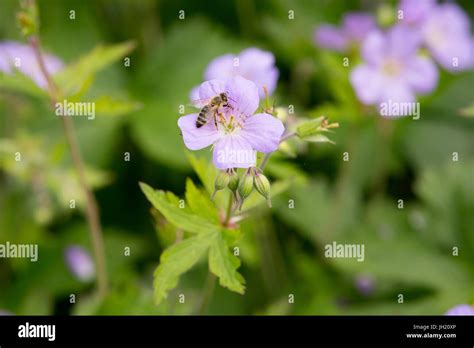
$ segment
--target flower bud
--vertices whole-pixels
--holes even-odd
[[[233,170],[229,172],[229,180],[228,187],[231,191],[235,193],[237,191],[239,184],[239,177],[237,173]]]
[[[240,199],[240,208],[241,208],[244,201],[252,192],[253,190],[253,177],[250,172],[250,168],[241,179],[238,187],[238,191]]]
[[[324,117],[319,117],[319,118],[309,120],[309,121],[305,122],[297,127],[296,131],[297,135],[301,138],[303,138],[314,135],[315,134],[320,130],[320,127],[325,119]]]
[[[254,186],[259,193],[266,199],[269,206],[271,209],[270,190],[270,183],[266,176],[261,172],[260,171],[256,171],[254,178]]]
[[[221,171],[217,176],[215,182],[215,188],[213,193],[211,197],[211,199],[214,199],[214,197],[217,192],[218,191],[223,189],[227,187],[228,186],[230,177],[228,173],[224,171]]]

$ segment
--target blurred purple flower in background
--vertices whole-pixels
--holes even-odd
[[[471,35],[470,30],[470,21],[468,16],[459,6],[454,3],[437,4],[435,0],[423,0],[415,1],[405,0],[400,2],[399,10],[403,11],[403,19],[399,21],[419,30],[424,46],[426,46],[436,61],[445,69],[454,72],[474,68],[474,39]]]
[[[16,69],[31,79],[41,88],[46,88],[47,84],[38,64],[33,50],[30,46],[16,42],[10,41],[6,41],[4,42],[0,42],[0,71],[8,74],[12,73]],[[45,66],[49,73],[54,74],[63,68],[63,63],[56,57],[48,54],[44,54]]]
[[[10,316],[14,314],[10,312],[9,311],[1,310],[0,310],[0,316]]]
[[[458,305],[448,310],[445,314],[445,315],[452,316],[459,315],[470,316],[474,316],[474,307],[466,304],[460,304],[462,305]]]
[[[365,40],[362,47],[362,56],[364,63],[356,67],[351,73],[350,80],[359,100],[365,104],[370,104],[393,102],[412,102],[416,100],[416,94],[424,94],[430,92],[436,87],[438,79],[438,72],[435,64],[427,57],[418,56],[417,52],[420,44],[420,38],[417,32],[404,26],[393,26],[388,32],[374,31]]]
[[[452,3],[447,3],[435,7],[429,14],[424,22],[421,30],[425,44],[428,48],[433,56],[440,65],[447,70],[452,71],[459,71],[469,69],[474,66],[474,40],[470,34],[470,22],[469,18],[460,7]]]
[[[376,24],[374,18],[368,14],[360,12],[352,12],[345,15],[343,19],[343,23],[341,28],[331,25],[324,24],[318,27],[315,32],[315,40],[318,45],[322,47],[340,52],[347,52],[352,47],[360,44],[371,31],[376,28]]]
[[[264,94],[263,86],[267,88],[269,94],[272,94],[276,88],[279,72],[275,65],[275,56],[270,52],[255,48],[249,48],[244,50],[239,55],[228,54],[217,57],[208,64],[204,76],[205,80],[222,79],[236,76],[240,76],[248,80],[252,81],[257,85],[259,94],[262,98]]]
[[[95,275],[95,267],[92,259],[90,255],[84,248],[77,246],[71,246],[66,249],[65,254],[66,263],[71,272],[80,280],[85,282],[89,281],[93,279]]]
[[[401,21],[409,25],[416,25],[425,19],[429,13],[429,12],[436,4],[436,0],[401,0],[398,7],[400,12],[402,10],[403,17]]]
[[[229,99],[230,107],[219,110],[222,114],[222,118],[218,118],[217,129],[213,119],[198,129],[196,123],[198,113],[179,117],[178,124],[181,130],[186,147],[191,150],[198,150],[213,145],[213,162],[218,169],[239,168],[247,168],[255,165],[255,151],[266,153],[273,152],[278,148],[281,136],[284,131],[284,127],[281,121],[271,115],[264,113],[254,114],[258,107],[259,103],[258,89],[255,83],[239,76],[223,80],[212,80],[204,82],[199,88],[199,99],[210,99],[222,93],[226,93]]]
[[[355,286],[359,293],[365,296],[370,296],[373,292],[375,287],[375,283],[372,277],[365,275],[360,275],[356,277],[355,282]]]

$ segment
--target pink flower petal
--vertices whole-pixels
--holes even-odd
[[[250,144],[242,137],[238,135],[228,135],[214,144],[213,157],[213,161],[216,167],[221,170],[231,168],[246,168],[255,166],[256,162],[256,153]]]
[[[234,60],[235,56],[231,54],[225,54],[227,55],[220,56],[211,61],[208,65],[205,72],[204,76],[206,80],[219,79],[224,79],[233,76],[238,73],[238,67],[234,66]]]
[[[259,104],[259,98],[258,89],[255,83],[240,76],[236,76],[236,77],[226,80],[225,90],[229,98],[229,102],[233,108],[233,113],[237,115],[241,114],[247,116],[253,115]]]
[[[416,57],[409,62],[406,73],[405,78],[415,91],[419,93],[428,93],[432,91],[436,86],[438,81],[438,70],[436,66],[432,60],[428,58],[424,57]]]
[[[343,32],[343,31],[336,27],[331,25],[321,25],[315,30],[314,38],[317,44],[321,47],[331,49],[340,52],[344,52],[347,48],[349,42],[348,41],[347,37]]]
[[[368,65],[363,64],[358,66],[351,72],[350,79],[352,85],[355,91],[358,98],[362,103],[370,105],[375,103],[379,101],[381,93],[384,88],[383,83],[383,76],[374,68],[368,66]]]
[[[199,114],[191,114],[189,115],[183,116],[178,119],[178,126],[180,127],[183,137],[184,142],[187,148],[191,150],[199,150],[209,146],[221,138],[221,134],[215,127],[215,125],[212,121],[203,126],[199,128],[196,127],[196,121]]]
[[[284,126],[280,120],[268,114],[260,113],[261,114],[256,114],[250,117],[246,120],[243,128],[239,133],[252,147],[254,149],[260,152],[267,153],[275,151],[279,145],[281,137],[284,131]]]
[[[225,91],[225,81],[223,80],[213,79],[215,80],[210,80],[205,82],[200,85],[199,90],[199,99],[209,99],[214,97]]]

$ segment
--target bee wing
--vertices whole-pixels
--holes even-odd
[[[199,108],[203,108],[202,107],[210,102],[212,98],[208,98],[204,99],[200,99],[192,100],[191,103],[194,106]]]

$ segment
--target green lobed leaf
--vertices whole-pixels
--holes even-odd
[[[160,263],[154,274],[154,299],[156,304],[159,304],[162,300],[166,298],[169,291],[177,286],[179,280],[179,276],[191,269],[196,262],[202,257],[207,250],[216,232],[208,232],[191,237],[171,246],[163,252],[160,258]]]
[[[196,234],[215,232],[219,230],[220,226],[212,223],[201,217],[191,213],[185,209],[181,209],[179,205],[171,203],[166,192],[154,189],[148,185],[140,182],[140,187],[147,198],[153,205],[157,209],[164,215],[167,220],[183,230],[193,233],[198,233]]]
[[[209,267],[212,273],[219,277],[219,281],[220,285],[238,293],[243,294],[245,291],[245,281],[241,274],[237,272],[241,262],[238,258],[231,253],[221,234],[219,232],[211,242],[209,255]]]
[[[196,187],[192,181],[189,177],[186,182],[186,201],[193,213],[215,223],[219,223],[218,211],[214,203],[210,199],[209,195]]]

